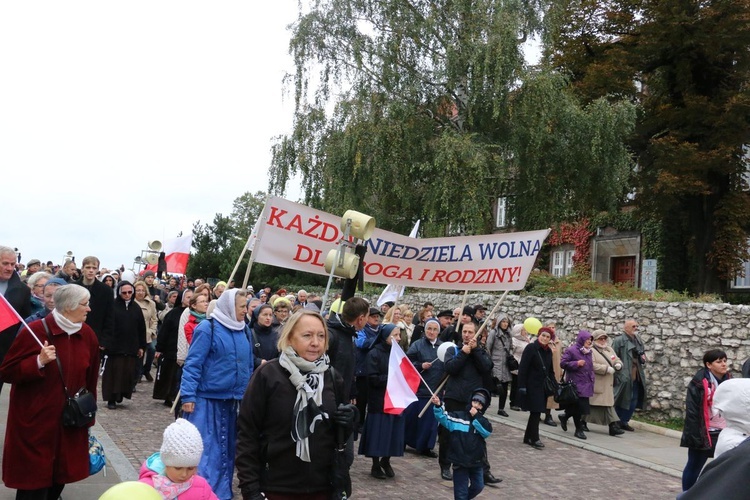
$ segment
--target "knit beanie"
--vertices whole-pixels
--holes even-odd
[[[165,429],[163,436],[163,442],[160,451],[161,459],[165,466],[180,467],[193,467],[199,464],[203,451],[203,442],[199,431],[194,425],[185,419],[179,418]]]

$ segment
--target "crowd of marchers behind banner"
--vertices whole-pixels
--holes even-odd
[[[356,452],[372,460],[371,476],[385,481],[396,476],[390,460],[408,450],[436,462],[436,474],[453,484],[455,498],[473,498],[486,486],[502,482],[491,471],[485,441],[493,429],[485,415],[495,395],[499,417],[509,417],[505,409],[529,412],[523,443],[541,451],[540,423],[566,432],[571,419],[575,438],[587,440],[588,424],[599,425],[605,434],[620,438],[634,430],[629,421],[638,407],[643,409],[647,393],[647,354],[635,319],[627,319],[611,343],[605,330],[579,330],[566,348],[553,322],[527,318],[517,322],[502,313],[488,319],[482,305],[438,311],[428,302],[417,311],[389,301],[376,308],[360,297],[334,301],[322,311],[322,298],[301,289],[294,293],[269,286],[239,289],[230,284],[123,269],[106,270],[93,255],[57,268],[34,259],[21,267],[12,248],[0,246],[0,293],[29,326],[3,318],[0,328],[0,381],[12,385],[5,449],[3,479],[7,487],[18,489],[17,498],[57,498],[65,485],[88,477],[87,428],[69,427],[48,415],[61,414],[68,398],[83,388],[95,394],[101,377],[99,411],[115,411],[138,391],[146,391],[174,411],[176,421],[166,429],[160,452],[144,459],[140,480],[167,498],[231,498],[235,469],[243,498],[341,498],[352,493],[348,471]],[[750,426],[743,410],[750,404],[750,389],[727,382],[726,353],[715,348],[708,351],[687,393],[688,410],[682,444],[690,450],[682,485],[688,491],[716,449],[733,453]],[[422,378],[415,401],[399,415],[386,408],[389,361],[393,344],[399,345]],[[549,388],[563,381],[575,384],[576,399],[559,405]],[[57,459],[40,461],[38,442],[46,442],[42,452]],[[715,418],[711,408],[724,411]]]

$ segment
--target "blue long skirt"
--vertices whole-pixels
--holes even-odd
[[[419,399],[408,406],[403,414],[405,422],[405,443],[419,452],[429,451],[433,449],[435,445],[437,436],[438,423],[430,406],[421,418],[418,416],[424,406],[430,401],[430,397],[419,398]]]
[[[198,428],[203,439],[204,451],[198,466],[198,474],[207,480],[214,492],[220,500],[231,500],[233,496],[232,488],[237,436],[236,428],[239,400],[221,400],[196,397],[194,413],[184,413],[184,417]]]
[[[366,417],[363,431],[359,443],[359,449],[358,454],[370,457],[396,457],[403,456],[404,452],[404,420],[403,415],[396,415],[381,413],[368,413]]]

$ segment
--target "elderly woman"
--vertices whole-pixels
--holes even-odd
[[[146,347],[146,326],[141,308],[133,301],[134,287],[129,281],[120,281],[117,288],[118,296],[113,307],[114,315],[114,328],[110,334],[103,334],[101,340],[105,355],[102,377],[102,399],[107,401],[107,408],[112,410],[116,409],[116,403],[122,403],[123,398],[130,399],[135,388],[136,379],[135,374],[136,364],[140,363]]]
[[[567,419],[572,417],[575,424],[575,438],[586,439],[582,422],[582,417],[590,413],[590,397],[594,395],[594,387],[595,379],[592,350],[592,334],[586,330],[580,330],[577,335],[576,342],[564,350],[561,360],[561,366],[565,372],[565,380],[574,383],[578,393],[578,400],[574,403],[567,405],[563,414],[559,415],[562,430],[567,432]]]
[[[563,349],[561,339],[556,333],[556,323],[550,320],[543,328],[550,333],[551,338],[549,345],[553,358],[553,369],[555,373],[555,380],[559,381],[562,376],[562,369],[560,365],[561,357]],[[545,416],[543,420],[544,424],[554,427],[558,426],[552,417],[551,411],[559,408],[558,404],[551,395],[547,400]],[[581,421],[584,431],[588,431],[585,421]]]
[[[153,361],[155,353],[154,343],[156,339],[158,321],[156,304],[149,292],[148,285],[143,281],[137,281],[134,286],[135,290],[135,301],[141,309],[146,327],[146,353],[143,363],[137,363],[136,370],[136,380],[139,381],[145,375],[146,380],[153,383],[153,378],[147,369]]]
[[[184,366],[180,388],[184,417],[199,429],[204,441],[204,450],[197,473],[206,479],[219,499],[228,500],[233,498],[232,485],[237,431],[236,427],[239,404],[253,371],[253,356],[249,330],[244,323],[247,306],[246,291],[234,289],[223,292],[210,319],[201,322],[196,329]]]
[[[614,395],[613,388],[615,372],[621,370],[623,366],[613,349],[608,344],[608,335],[602,330],[596,330],[592,333],[594,342],[593,346],[592,357],[595,377],[594,393],[590,400],[590,413],[586,421],[596,424],[608,426],[610,435],[615,436],[623,434],[623,430],[619,428],[619,418],[614,408]]]
[[[42,498],[57,499],[66,484],[82,480],[89,476],[88,431],[86,427],[63,427],[61,415],[66,402],[64,390],[71,396],[84,387],[95,396],[98,376],[99,348],[96,335],[85,322],[89,307],[90,293],[76,284],[58,287],[54,295],[55,308],[46,318],[29,323],[30,332],[25,328],[20,331],[0,366],[0,378],[13,385],[10,397],[3,455],[3,479],[6,487],[18,489],[16,498]],[[63,385],[57,359],[60,364],[67,386]],[[38,342],[46,346],[41,349]]]
[[[278,343],[279,333],[272,326],[274,316],[272,307],[267,304],[261,304],[255,308],[252,314],[251,331],[253,344],[254,362],[256,369],[266,362],[279,357]]]
[[[278,334],[289,317],[292,306],[291,301],[285,297],[278,297],[273,303],[273,319],[272,326],[277,333]]]
[[[281,356],[264,364],[254,374],[241,403],[238,425],[237,473],[243,498],[253,500],[265,498],[302,498],[314,500],[329,500],[332,496],[331,480],[338,425],[344,434],[343,441],[354,425],[356,410],[350,405],[337,409],[348,396],[348,389],[340,375],[331,369],[326,351],[328,346],[328,334],[325,321],[318,313],[305,309],[301,309],[290,317],[281,331],[278,346]]]
[[[421,309],[418,315],[418,322],[415,326],[411,338],[411,344],[422,338],[426,321],[435,316],[432,309],[426,307]]]
[[[546,410],[546,399],[550,394],[545,393],[544,386],[545,377],[554,378],[554,373],[552,365],[552,354],[549,344],[551,337],[549,332],[540,330],[536,341],[528,344],[523,351],[519,365],[518,376],[518,395],[522,408],[530,413],[528,419],[523,442],[537,449],[545,448],[539,437],[540,415]]]
[[[358,454],[372,458],[371,475],[377,479],[394,478],[395,474],[389,459],[394,456],[403,456],[404,448],[404,416],[384,413],[384,404],[388,375],[388,369],[391,346],[393,342],[399,343],[401,332],[395,324],[386,324],[381,327],[378,339],[372,349],[368,352],[366,360],[366,368],[368,379],[368,412],[362,434],[360,438]],[[393,307],[389,311],[398,309]]]
[[[178,331],[180,319],[183,313],[188,307],[193,295],[192,290],[186,289],[177,293],[175,304],[163,319],[162,325],[157,336],[157,340],[155,357],[157,361],[157,373],[153,391],[153,399],[164,399],[164,405],[171,408],[177,395],[182,373],[181,365],[178,361]]]
[[[683,491],[688,490],[697,480],[700,473],[708,458],[712,458],[720,432],[726,425],[724,418],[719,414],[714,414],[712,408],[715,394],[720,384],[732,377],[728,372],[727,355],[722,349],[712,349],[704,353],[702,360],[702,366],[696,373],[688,385],[686,396],[686,413],[680,446],[688,448],[688,460],[682,473],[682,485]]]
[[[184,365],[190,343],[188,340],[185,328],[191,316],[189,307],[182,311],[179,321],[177,332],[178,336],[177,337],[177,361],[180,366]],[[194,289],[193,296],[201,295],[205,297],[207,301],[209,301],[211,292],[209,284],[201,284]],[[207,309],[206,313],[207,317],[211,315]]]
[[[486,346],[486,350],[492,359],[493,363],[492,374],[498,396],[498,407],[497,414],[505,417],[509,416],[505,409],[508,392],[508,387],[509,383],[512,379],[512,375],[507,362],[508,357],[512,356],[513,342],[510,329],[510,319],[506,316],[500,314],[499,319],[495,327],[490,329]]]
[[[523,324],[517,324],[511,329],[512,343],[512,353],[515,359],[520,363],[524,350],[532,340],[529,336],[527,331],[524,329]],[[518,370],[513,370],[511,373],[510,403],[510,409],[514,411],[521,411],[518,395]]]
[[[27,283],[31,291],[31,313],[32,315],[42,311],[45,309],[44,298],[43,294],[44,288],[48,280],[52,278],[52,274],[41,271],[33,274],[29,278]]]
[[[428,319],[424,326],[424,336],[411,344],[407,354],[410,360],[425,381],[420,384],[417,394],[418,400],[404,410],[405,428],[405,443],[416,450],[421,455],[433,458],[439,456],[433,450],[437,436],[438,423],[434,416],[429,414],[434,412],[427,411],[421,419],[418,414],[429,400],[441,381],[445,372],[443,363],[437,355],[437,349],[442,343],[438,338],[440,330],[440,322],[435,319]]]

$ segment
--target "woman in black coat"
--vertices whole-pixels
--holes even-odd
[[[388,376],[388,369],[391,345],[400,341],[401,330],[394,324],[387,324],[382,326],[378,339],[367,355],[366,362],[368,381],[368,410],[362,434],[360,440],[358,454],[372,458],[371,475],[379,480],[388,477],[394,477],[394,472],[390,462],[390,456],[404,456],[404,443],[405,421],[403,415],[388,414],[384,412],[384,402]]]
[[[549,377],[551,381],[555,379],[552,363],[552,353],[549,347],[551,337],[549,332],[542,331],[535,342],[528,344],[524,350],[520,361],[518,373],[518,394],[523,410],[529,411],[529,416],[524,438],[524,443],[538,449],[544,448],[544,444],[540,441],[539,432],[540,415],[545,412],[547,398],[551,394],[546,394],[544,388],[545,377]]]
[[[683,471],[682,480],[683,491],[688,490],[696,481],[708,458],[713,457],[719,433],[726,423],[719,415],[713,415],[712,411],[713,397],[720,383],[732,377],[728,374],[727,355],[723,350],[713,349],[706,352],[703,357],[703,367],[699,369],[688,385],[686,397],[686,413],[680,447],[688,447],[688,461]]]
[[[177,363],[178,330],[181,316],[187,307],[193,294],[193,290],[185,289],[178,293],[173,309],[164,317],[161,327],[157,335],[157,343],[155,349],[155,358],[157,362],[157,371],[153,391],[153,399],[163,399],[165,406],[171,407],[178,392],[181,378],[181,368]]]
[[[104,351],[104,370],[102,376],[102,399],[108,401],[107,409],[116,409],[116,403],[121,403],[124,398],[130,399],[136,382],[135,373],[136,364],[141,359],[146,348],[146,326],[141,308],[134,300],[134,287],[129,281],[121,281],[117,287],[117,298],[114,305],[114,329],[111,335],[103,335],[101,345]]]

